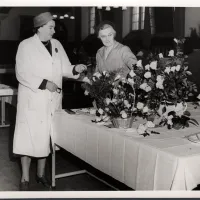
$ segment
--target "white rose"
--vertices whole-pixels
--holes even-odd
[[[166,70],[165,68],[164,72],[169,74],[171,70],[170,71],[170,67],[166,67]]]
[[[167,124],[169,125],[173,125],[173,124],[172,120],[167,120]]]
[[[129,104],[128,100],[124,100],[124,105],[128,105]]]
[[[86,90],[85,90],[84,95],[88,96],[87,95],[90,93]]]
[[[158,75],[156,79],[158,81],[163,81],[164,79],[164,77],[160,75]]]
[[[129,74],[131,77],[137,76],[136,75],[132,69]]]
[[[87,83],[91,84],[91,81],[87,78],[89,77],[84,77],[82,81]]]
[[[177,65],[176,67],[176,71],[180,71],[180,65]]]
[[[107,105],[109,105],[111,103],[111,99],[110,98],[106,98],[105,100]]]
[[[139,110],[143,109],[144,105],[143,103],[139,102],[137,103],[137,107]]]
[[[148,85],[145,89],[146,93],[147,92],[151,91],[151,87],[149,86]]]
[[[142,124],[140,124],[137,130],[138,133],[141,134],[145,133],[145,132],[147,128]]]
[[[119,92],[119,90],[114,88],[113,91],[114,94],[118,94]]]
[[[174,65],[172,68],[171,66],[171,70],[173,73],[176,69],[176,67]]]
[[[105,111],[108,112],[109,110],[108,106],[107,108],[106,106]]]
[[[117,81],[119,79],[120,79],[121,76],[118,74],[115,78],[114,80]]]
[[[174,50],[170,50],[168,56],[169,56],[173,57],[174,55]]]
[[[163,81],[158,81],[156,84],[156,88],[163,89],[164,89],[163,85]]]
[[[134,80],[132,78],[128,78],[128,81],[130,84],[134,84]]]
[[[144,89],[148,86],[147,83],[144,83],[140,85],[140,88],[144,90],[146,90]]]
[[[151,77],[151,72],[146,72],[144,75],[144,77],[148,79],[149,78]]]
[[[159,53],[159,58],[163,58],[163,54],[161,53]]]
[[[142,67],[142,60],[138,60],[136,66],[138,67]]]
[[[150,70],[150,65],[148,63],[145,67],[145,70]]]
[[[117,99],[113,98],[112,101],[112,103],[116,103],[117,101]]]
[[[157,61],[152,61],[150,64],[150,68],[154,70],[158,69],[157,68]]]
[[[100,78],[102,75],[98,72],[97,72],[92,75],[98,78]]]
[[[99,107],[98,112],[102,115],[104,111],[100,108]]]
[[[127,115],[124,111],[121,115],[123,119],[127,118]]]
[[[143,113],[147,113],[149,109],[148,108],[146,105],[143,109]]]

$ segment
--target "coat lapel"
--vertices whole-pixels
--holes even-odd
[[[46,48],[42,43],[36,33],[33,37],[34,37],[35,43],[36,44],[38,49],[46,58],[51,59],[52,59],[52,57]]]

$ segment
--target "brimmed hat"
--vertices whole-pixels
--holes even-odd
[[[115,25],[113,22],[106,20],[104,21],[103,21],[97,26],[96,31],[97,36],[99,32],[103,27],[105,26],[103,25],[110,25],[116,32]]]
[[[33,21],[34,23],[34,28],[40,27],[41,26],[47,23],[53,19],[53,17],[50,12],[46,12],[42,13],[34,17]]]

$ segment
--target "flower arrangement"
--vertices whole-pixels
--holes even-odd
[[[97,109],[96,114],[96,120],[97,122],[106,121],[109,119],[115,118],[119,118],[126,119],[131,117],[134,115],[135,107],[135,91],[133,85],[129,80],[125,78],[120,76],[120,71],[116,71],[110,72],[104,71],[101,73],[97,72],[93,74],[90,78],[86,78],[86,79],[82,85],[82,86],[85,90],[85,94],[87,95],[89,94],[95,100]]]
[[[188,76],[192,74],[188,69],[187,55],[185,57],[182,51],[182,46],[184,42],[184,39],[173,39],[176,43],[176,51],[172,50],[169,51],[168,57],[164,58],[161,52],[158,56],[152,56],[147,59],[149,60],[139,60],[134,68],[134,75],[131,80],[135,83],[136,91],[136,101],[137,113],[141,116],[149,118],[152,116],[159,115],[161,120],[160,125],[168,124],[168,128],[176,127],[182,127],[188,126],[188,122],[194,122],[197,126],[197,121],[190,118],[188,112],[184,113],[184,105],[186,101],[197,93],[197,86],[192,82],[188,80]],[[172,106],[173,109],[168,112],[168,106]],[[173,110],[173,113],[169,112]],[[179,122],[179,126],[177,125]]]

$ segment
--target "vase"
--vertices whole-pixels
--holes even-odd
[[[123,129],[131,128],[134,120],[134,117],[130,117],[125,119],[119,117],[117,118],[112,118],[112,120],[111,120],[114,127],[117,128],[125,128]]]
[[[174,111],[178,114],[180,113],[184,113],[185,110],[186,112],[187,108],[187,103],[185,102],[176,103],[178,104],[176,106],[174,103],[170,102],[162,102],[160,105],[159,110],[158,108],[157,112],[160,116],[167,115],[168,115],[169,112]],[[166,109],[166,110],[164,113],[163,110],[164,106]]]

